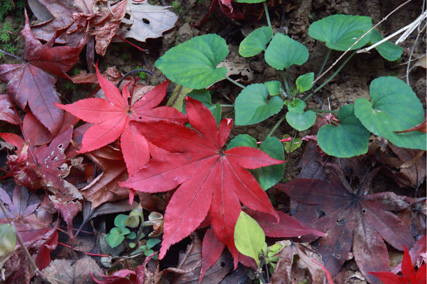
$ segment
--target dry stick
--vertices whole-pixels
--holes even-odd
[[[351,50],[351,48],[354,46],[362,39],[367,35],[375,28],[383,22],[388,19],[388,17],[405,5],[412,1],[413,0],[408,0],[399,6],[391,12],[386,16],[379,22],[371,28],[365,33],[357,40],[340,56],[329,68],[313,81],[313,85],[315,83],[327,73]]]
[[[18,232],[15,228],[16,237],[29,262],[31,267],[32,267],[36,274],[37,274],[44,279],[47,279],[45,275],[40,271],[39,270],[37,266],[31,256],[23,241]],[[7,217],[6,211],[3,204],[3,201],[0,200],[0,207],[5,217],[7,222],[11,225],[15,227],[13,223],[13,221],[9,219],[8,215]]]
[[[426,17],[427,19],[427,11],[426,11],[418,17],[415,21],[408,25],[402,28],[390,35],[378,42],[366,48],[357,51],[357,53],[362,53],[367,52],[371,50],[381,44],[387,41],[397,35],[404,32],[404,33],[394,44],[398,44],[404,41],[409,35],[411,33],[416,29],[420,22],[421,23]],[[407,3],[405,3],[401,5],[401,6],[405,4]],[[399,6],[399,7],[395,9],[397,9],[401,7]]]

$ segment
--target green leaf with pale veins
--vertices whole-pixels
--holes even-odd
[[[372,27],[372,18],[364,16],[340,15],[332,15],[311,24],[308,31],[310,37],[320,41],[325,42],[326,46],[331,49],[341,51],[345,51]],[[352,47],[351,50],[357,49],[367,44],[370,39],[370,34],[368,34]]]
[[[274,68],[278,70],[282,70],[287,69],[292,65],[301,65],[305,63],[309,57],[309,53],[307,48],[302,44],[292,39],[288,36],[281,34],[276,34],[270,43],[265,52],[265,59],[268,64]]]
[[[242,90],[242,91],[238,96],[235,101],[235,121],[236,125],[249,125],[254,124],[260,122],[277,113],[283,108],[283,102],[280,97],[276,96],[269,98],[268,95],[268,88],[263,84],[251,84]]]
[[[392,143],[399,147],[426,150],[426,134],[419,131],[398,134],[393,131],[400,131],[409,129],[423,122],[425,118],[423,108],[421,102],[411,88],[401,80],[395,77],[381,77],[372,81],[370,88],[370,94],[371,102],[364,98],[358,98],[355,102],[355,115],[366,128],[374,134],[386,138]]]
[[[386,41],[375,48],[383,58],[389,61],[394,61],[398,60],[401,56],[403,52],[403,48],[389,41]],[[377,30],[373,30],[371,33],[370,42],[371,44],[375,44],[383,39],[383,37]]]
[[[203,89],[226,77],[227,71],[225,67],[216,68],[218,64],[225,59],[229,51],[225,40],[216,34],[208,34],[196,37],[170,49],[161,57],[155,62],[155,66],[160,69],[167,78],[176,83],[188,88],[197,89]]]
[[[331,124],[321,127],[317,135],[318,144],[323,151],[329,155],[342,158],[346,158],[361,155],[367,153],[370,134],[368,130],[363,126],[354,114],[354,106],[351,104],[341,107],[338,114],[339,124],[335,125]]]
[[[267,45],[270,41],[273,35],[273,30],[269,27],[262,27],[253,31],[240,43],[239,50],[239,54],[244,57],[251,57],[256,55],[265,50]]]

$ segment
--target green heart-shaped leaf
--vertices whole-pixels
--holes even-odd
[[[275,96],[268,100],[268,91],[267,87],[263,84],[252,84],[243,89],[242,91],[238,96],[235,101],[235,119],[236,125],[249,125],[254,124],[260,122],[277,113],[281,110],[283,106],[283,102],[281,98],[277,96]]]
[[[207,34],[201,36],[195,37],[169,50],[155,62],[155,66],[161,70],[166,77],[172,81],[185,87],[196,89],[203,89],[224,78],[227,71],[225,67],[215,68],[219,63],[225,59],[229,51],[225,40],[219,36],[214,34]]]
[[[281,84],[279,81],[275,80],[271,81],[268,81],[263,83],[267,86],[270,96],[273,96],[280,95],[281,91],[282,91]]]
[[[327,47],[334,50],[345,51],[372,27],[372,19],[368,17],[364,16],[338,15],[332,15],[311,24],[309,28],[309,36],[315,39],[326,43]],[[369,43],[370,35],[366,35],[350,49],[352,50],[357,49]]]
[[[240,134],[236,136],[228,143],[227,148],[227,150],[237,147],[241,146],[245,146],[253,148],[258,148],[256,139],[251,136],[247,134]]]
[[[389,61],[394,61],[400,58],[402,54],[403,50],[403,48],[389,41],[387,41],[374,48],[380,53],[380,54],[383,58]],[[383,37],[377,30],[373,30],[371,33],[370,42],[371,44],[375,44],[383,39]]]
[[[120,214],[116,216],[114,220],[114,225],[117,227],[124,227],[126,226],[125,223],[128,218],[128,215],[122,214]]]
[[[265,167],[259,168],[251,171],[257,180],[263,190],[267,190],[276,184],[282,179],[284,172],[285,168],[285,164],[281,164]],[[282,144],[278,138],[274,137],[267,137],[260,145],[259,149],[266,153],[271,157],[280,160],[284,160],[284,148]]]
[[[106,235],[106,240],[109,245],[113,248],[117,247],[125,238],[121,233],[119,229],[114,227],[114,228],[111,229],[110,233]]]
[[[346,105],[341,107],[338,114],[339,124],[338,126],[330,124],[331,125],[326,125],[320,128],[317,135],[317,140],[320,147],[323,151],[329,155],[337,157],[346,158],[361,155],[366,153],[368,149],[369,138],[370,134],[368,130],[361,124],[354,114],[354,105]]]
[[[303,131],[309,129],[315,122],[316,118],[316,114],[312,111],[309,110],[302,113],[292,112],[294,111],[288,111],[286,114],[286,120],[288,123],[290,125],[295,129],[299,131]]]
[[[257,222],[253,219],[247,214],[245,212],[241,211],[235,227],[234,237],[235,245],[238,251],[243,254],[254,259],[259,267],[259,255],[265,243],[265,236],[264,232]]]
[[[297,90],[301,93],[302,93],[308,90],[312,87],[314,79],[314,73],[312,72],[300,76],[297,78],[296,83]]]
[[[273,38],[265,52],[265,59],[268,64],[274,68],[278,70],[288,69],[292,65],[301,65],[305,63],[309,57],[309,53],[306,47],[302,44],[292,39],[288,36],[281,34],[276,34]]]
[[[385,138],[397,146],[406,148],[426,150],[426,134],[418,131],[399,134],[394,133],[394,131],[400,131],[412,128],[424,121],[424,111],[420,101],[410,87],[398,78],[392,77],[381,77],[372,81],[370,88],[370,95],[372,103],[364,98],[358,98],[355,102],[355,115],[366,128],[374,134]]]
[[[265,50],[267,45],[270,41],[273,35],[273,30],[269,27],[262,27],[257,29],[252,32],[240,43],[239,50],[239,54],[244,57],[249,57],[254,56]]]
[[[306,108],[306,103],[302,100],[297,98],[290,102],[287,100],[286,99],[285,104],[288,108],[289,112],[294,112],[300,114],[302,114],[303,113],[305,108]]]

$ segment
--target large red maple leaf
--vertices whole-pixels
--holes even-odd
[[[39,121],[54,134],[58,131],[63,117],[63,112],[54,106],[54,103],[60,103],[59,96],[54,86],[56,79],[52,74],[60,77],[69,78],[65,72],[69,71],[79,58],[79,54],[84,45],[83,40],[78,47],[64,46],[53,46],[55,41],[55,36],[50,41],[43,45],[34,37],[29,25],[28,17],[26,17],[26,23],[24,28],[21,33],[25,41],[25,52],[24,56],[25,62],[18,64],[6,64],[0,65],[0,80],[8,82],[7,89],[8,93],[22,110],[28,105]]]
[[[186,116],[175,109],[170,107],[157,107],[161,102],[166,94],[168,82],[162,83],[146,94],[138,101],[132,105],[129,101],[130,93],[127,86],[123,88],[123,93],[121,94],[118,88],[100,74],[98,68],[96,69],[98,80],[106,98],[93,98],[80,100],[70,105],[65,105],[55,104],[60,108],[87,122],[96,124],[87,130],[83,137],[82,146],[80,153],[92,151],[100,148],[114,141],[120,137],[121,147],[129,174],[132,175],[139,169],[149,161],[149,148],[146,140],[142,134],[136,130],[136,124],[130,124],[130,121],[136,121],[141,122],[146,121],[169,120],[176,122],[185,123],[187,120]]]
[[[194,129],[164,121],[149,123],[141,123],[136,126],[151,143],[173,153],[164,152],[153,159],[132,177],[119,184],[139,191],[152,193],[168,191],[181,185],[173,195],[166,209],[164,224],[164,233],[162,245],[160,252],[160,258],[164,257],[169,247],[186,237],[199,226],[209,213],[212,228],[217,238],[228,247],[237,264],[238,253],[234,244],[234,228],[241,210],[240,200],[248,208],[273,215],[279,221],[279,216],[271,204],[267,195],[247,169],[253,169],[283,163],[284,161],[274,159],[260,150],[248,147],[237,147],[225,151],[223,147],[228,137],[232,127],[232,119],[222,119],[218,129],[216,121],[210,111],[200,102],[187,97],[186,106],[189,122]]]

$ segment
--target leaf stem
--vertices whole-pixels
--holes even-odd
[[[237,86],[238,86],[243,89],[245,88],[245,86],[241,84],[227,76],[226,75],[226,79]]]
[[[126,77],[135,73],[139,72],[143,72],[148,74],[152,76],[155,75],[152,72],[146,69],[137,69],[133,70],[125,74],[116,85],[117,88],[119,88],[119,87]]]
[[[325,58],[319,71],[318,70],[318,75],[317,73],[316,78],[320,76],[320,75],[323,71],[326,65],[327,61],[328,60],[331,53],[331,49],[328,49],[328,51]]]
[[[16,59],[23,61],[24,61],[26,60],[22,58],[11,53],[5,51],[1,49],[0,48],[0,52],[1,52],[7,55],[15,58]]]
[[[266,19],[269,27],[272,29],[271,21],[270,18],[268,10],[268,6],[266,1],[263,2],[263,3],[266,16]]]
[[[289,83],[287,79],[286,74],[284,70],[282,70],[282,77],[285,89],[287,95],[290,95],[290,90]]]
[[[44,279],[47,279],[45,275],[40,271],[39,270],[23,241],[15,227],[13,221],[9,219],[6,213],[6,211],[3,204],[3,201],[0,200],[0,207],[3,213],[6,218],[7,222],[15,228],[16,238],[28,260],[31,267],[34,271],[37,274]]]
[[[327,80],[314,90],[314,91],[304,98],[304,102],[305,101],[307,100],[322,88],[334,78],[342,69],[348,62],[356,53],[357,52],[353,52],[343,63],[331,76],[331,77],[327,79]]]
[[[220,104],[221,107],[234,107],[234,105],[232,104]]]
[[[338,113],[338,110],[332,110],[316,109],[308,109],[306,110],[310,110],[317,113]]]
[[[286,116],[284,114],[283,116],[274,126],[268,134],[267,137],[270,137],[275,131],[281,123],[285,120]]]

